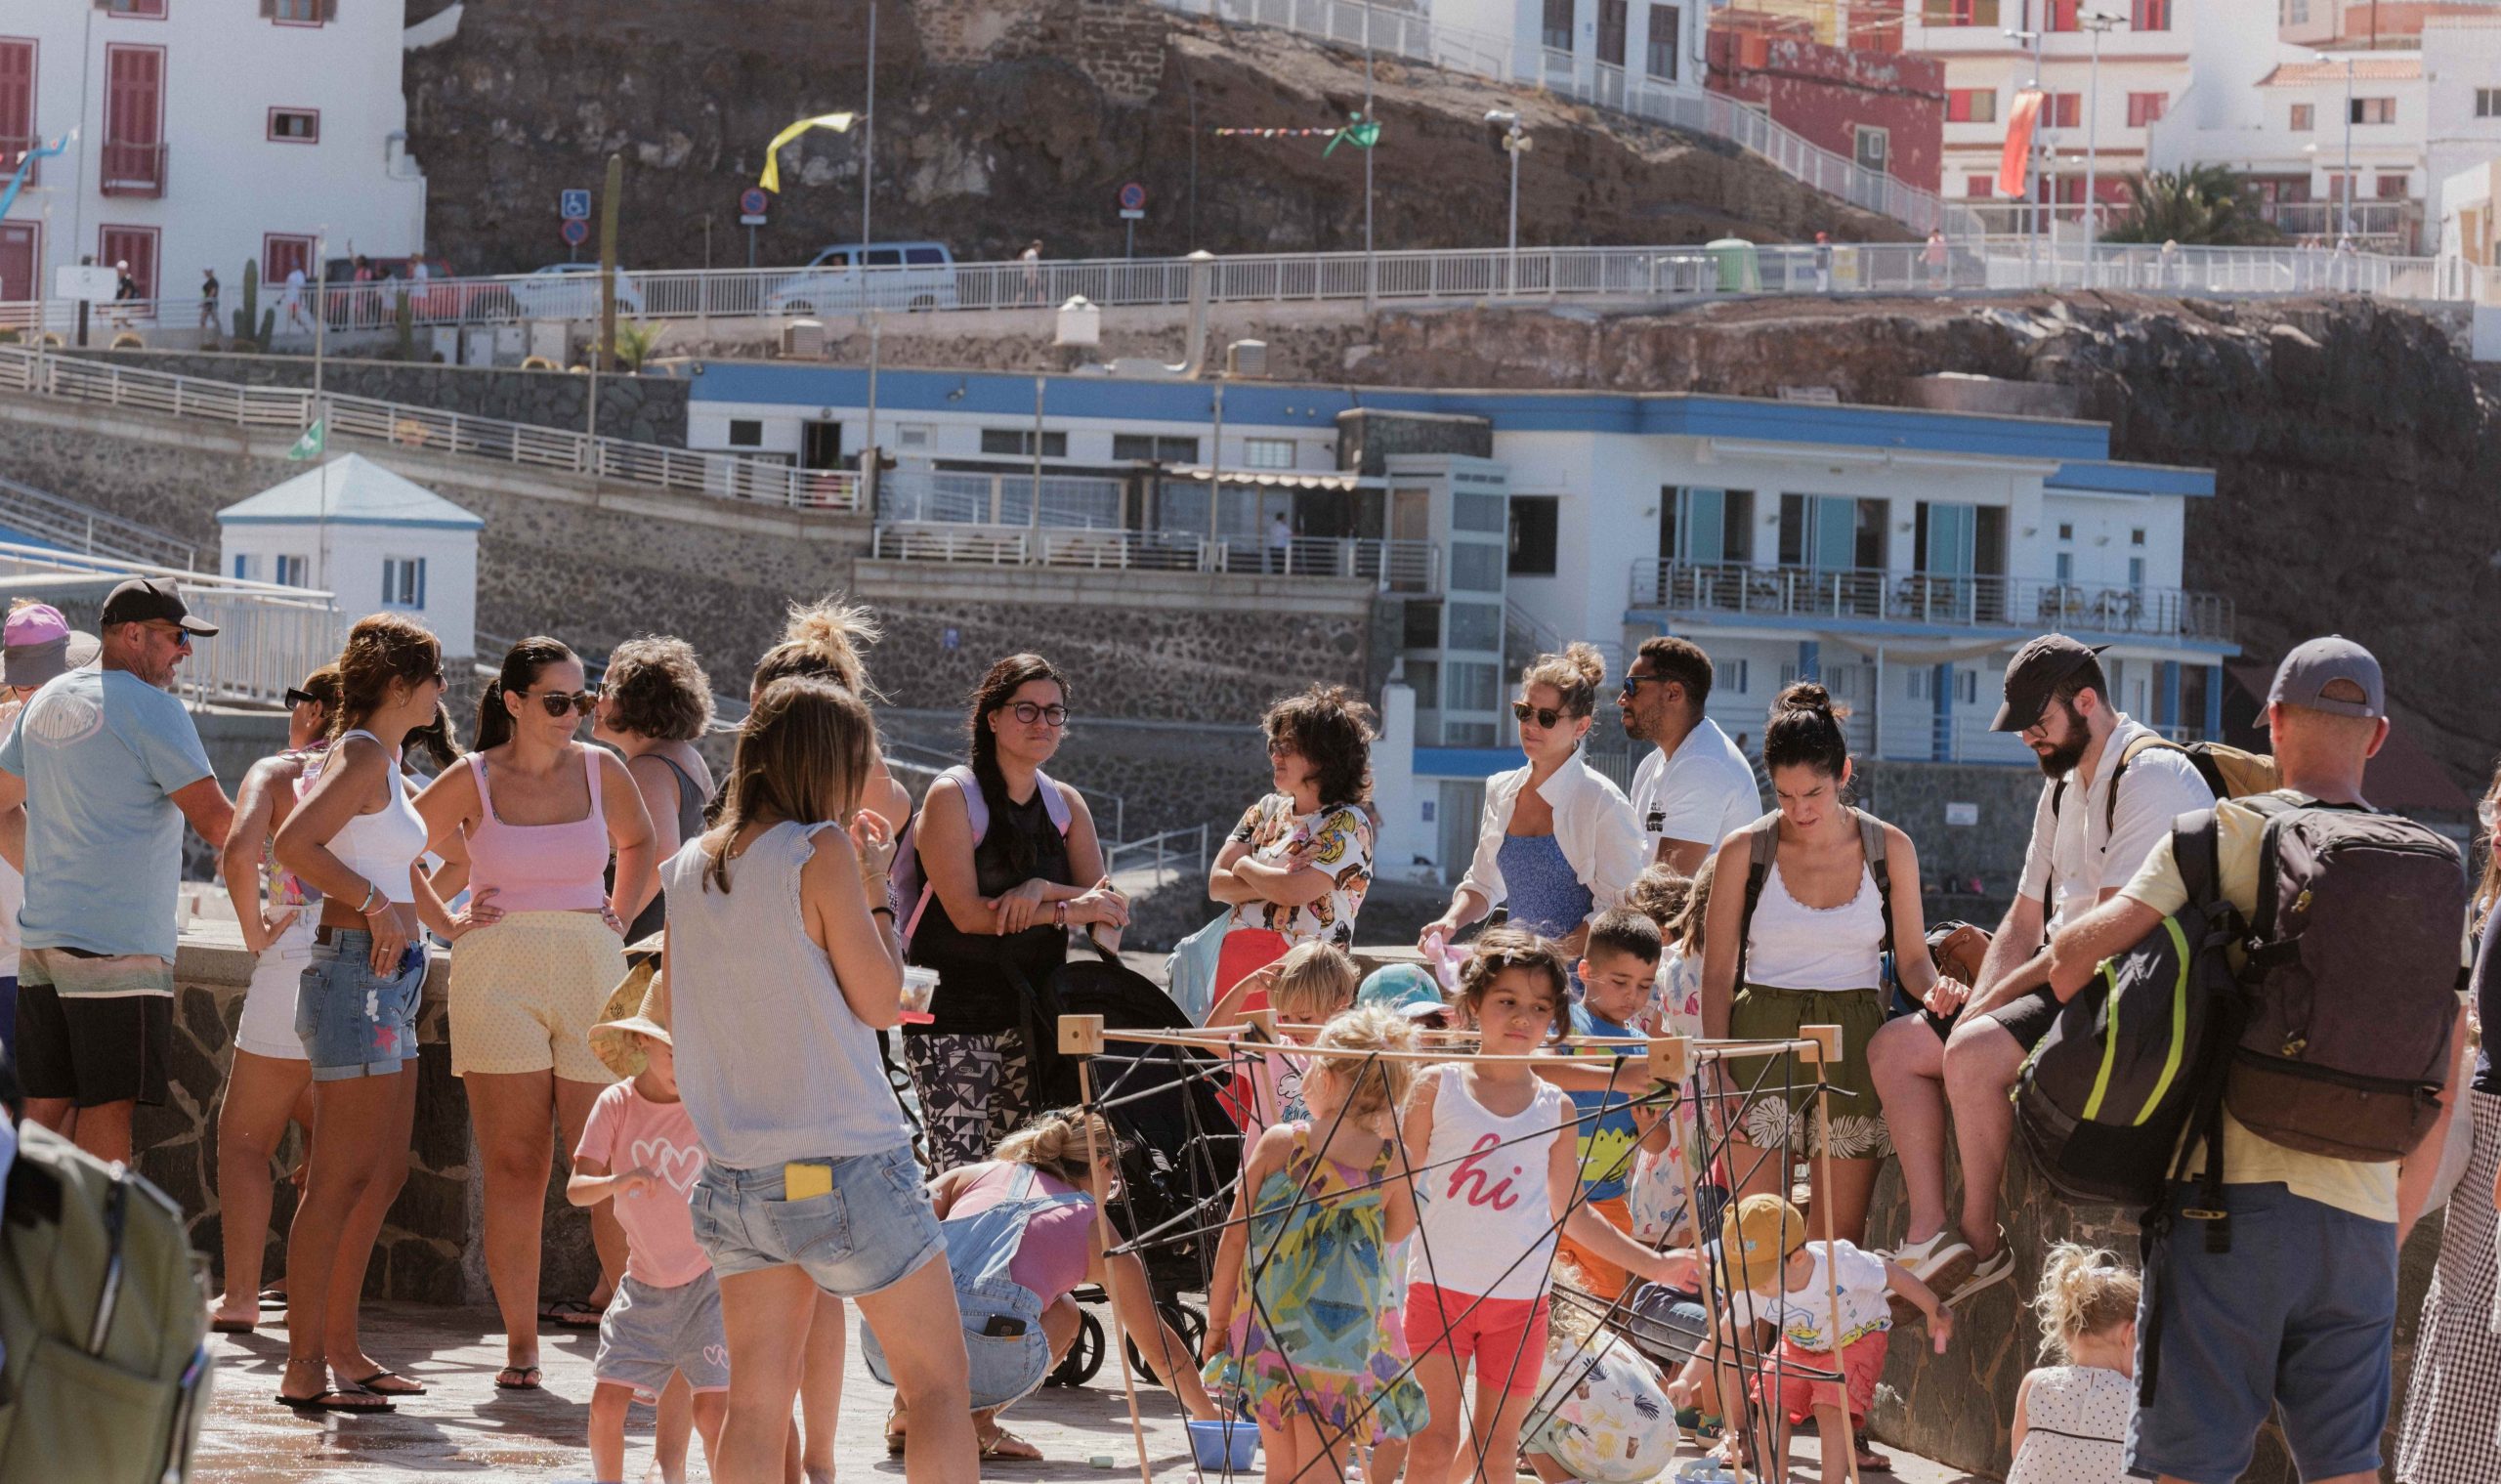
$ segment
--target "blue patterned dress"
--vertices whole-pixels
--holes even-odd
[[[1313,1421],[1325,1438],[1368,1444],[1416,1435],[1427,1419],[1423,1392],[1412,1373],[1402,1326],[1401,1284],[1385,1239],[1385,1205],[1379,1188],[1393,1156],[1387,1144],[1369,1167],[1357,1170],[1313,1151],[1311,1124],[1298,1123],[1285,1166],[1267,1177],[1256,1194],[1225,1354],[1208,1363],[1203,1375],[1211,1389],[1239,1384],[1251,1417],[1264,1425],[1282,1428],[1297,1418]]]

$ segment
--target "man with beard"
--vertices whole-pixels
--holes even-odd
[[[1742,751],[1704,712],[1714,679],[1713,661],[1698,646],[1682,638],[1659,636],[1643,641],[1631,662],[1618,697],[1620,721],[1630,739],[1655,743],[1634,773],[1630,795],[1650,861],[1691,877],[1730,833],[1755,822],[1764,813],[1756,778]]]
[[[223,843],[233,817],[190,715],[170,689],[194,637],[215,636],[217,628],[190,615],[172,580],[134,578],[115,587],[103,607],[101,665],[63,672],[36,692],[0,746],[0,855],[24,872],[17,1051],[30,1117],[102,1160],[129,1160],[134,1105],[165,1101],[184,820],[209,841]]]
[[[2108,899],[2131,880],[2180,814],[2213,807],[2215,797],[2183,751],[2157,743],[2157,734],[2112,707],[2096,647],[2053,633],[2029,641],[2010,662],[1992,730],[2015,732],[2035,753],[2045,777],[2017,895],[1995,933],[1967,1005],[1894,1019],[1872,1039],[1869,1054],[1891,1135],[1901,1160],[1910,1222],[1894,1259],[1956,1304],[2012,1275],[2014,1263],[1997,1221],[1997,1200],[2014,1121],[2010,1092],[2024,1059],[2056,1021],[2062,1000],[2051,991],[2048,935]],[[1965,1179],[1959,1230],[1946,1219],[1944,1146],[1949,1102]]]

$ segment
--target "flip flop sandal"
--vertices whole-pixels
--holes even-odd
[[[230,1335],[245,1335],[257,1333],[257,1321],[242,1320],[213,1319],[210,1328],[212,1333]]]
[[[508,1366],[495,1375],[494,1383],[497,1389],[516,1391],[539,1389],[543,1378],[541,1368],[534,1366]],[[507,1381],[507,1377],[519,1378]]]
[[[430,1389],[426,1384],[386,1368],[354,1381],[355,1386],[378,1395],[394,1397],[426,1395]],[[395,1384],[381,1384],[388,1381]]]
[[[1040,1463],[1045,1461],[1038,1447],[1015,1434],[1002,1428],[991,1438],[980,1443],[979,1455],[982,1461],[1003,1463]],[[1026,1451],[1020,1452],[1007,1451],[1010,1445]]]
[[[596,1330],[601,1323],[603,1311],[594,1307],[585,1300],[569,1298],[542,1305],[537,1316],[541,1319],[567,1329],[583,1330]]]
[[[281,1393],[274,1397],[275,1403],[297,1413],[381,1414],[395,1412],[397,1406],[377,1394],[350,1389],[329,1389],[305,1398],[289,1397]]]
[[[272,1287],[263,1289],[257,1296],[259,1307],[265,1311],[283,1311],[288,1305],[288,1298],[284,1290]]]

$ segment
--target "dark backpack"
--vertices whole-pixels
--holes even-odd
[[[2290,1149],[2356,1162],[2391,1163],[2410,1155],[2435,1123],[2450,1065],[2461,977],[2460,938],[2468,892],[2457,846],[2422,824],[2360,807],[2328,806],[2273,795],[2244,801],[2268,817],[2248,954],[2241,977],[2245,1002],[2225,1089],[2225,1106],[2252,1132]]]
[[[1779,813],[1776,809],[1748,827],[1749,860],[1737,951],[1734,986],[1745,988],[1745,967],[1752,921],[1777,851]],[[1853,807],[1865,864],[1878,889],[1883,928],[1882,952],[1888,956],[1893,953],[1893,925],[1886,839],[1884,823]]]
[[[2187,890],[2187,903],[2127,952],[2102,962],[2092,980],[2068,1001],[2019,1072],[2014,1099],[2017,1127],[2036,1164],[2053,1185],[2071,1198],[2146,1205],[2160,1201],[2200,1090],[2211,1084],[2226,1038],[2216,1034],[2237,996],[2225,951],[2241,934],[2240,916],[2220,895],[2216,816],[2211,809],[2181,816],[2173,826],[2173,852]]]

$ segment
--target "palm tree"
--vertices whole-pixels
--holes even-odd
[[[2184,245],[2253,245],[2277,241],[2280,233],[2260,217],[2245,182],[2223,165],[2207,164],[2138,174],[2127,182],[2132,199],[2130,215],[2101,234],[2103,240],[2140,243],[2176,242]]]
[[[615,351],[617,359],[628,370],[639,371],[650,358],[666,331],[667,326],[620,320],[615,329]]]

